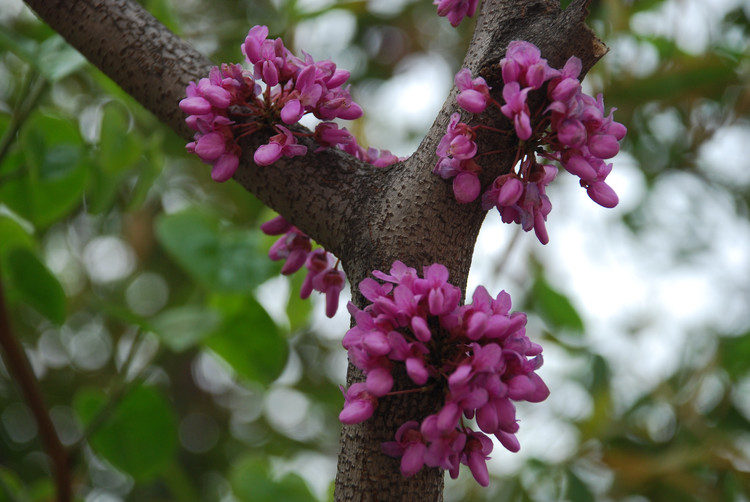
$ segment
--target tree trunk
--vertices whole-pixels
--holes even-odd
[[[251,148],[246,148],[234,180],[340,258],[352,286],[355,303],[362,308],[363,300],[355,286],[375,269],[387,271],[396,259],[418,269],[438,261],[450,270],[451,282],[465,290],[475,240],[485,215],[479,201],[463,205],[455,202],[450,183],[433,174],[436,147],[453,112],[458,111],[453,90],[418,150],[407,161],[385,168],[375,168],[335,149],[290,159],[284,158],[271,166],[260,167],[253,164]],[[120,0],[25,0],[47,23],[112,79],[183,138],[193,139],[177,104],[184,96],[187,82],[206,76],[212,63],[153,18],[135,2]],[[584,74],[607,50],[584,23],[588,0],[576,0],[564,11],[552,0],[485,0],[477,19],[477,27],[463,65],[486,79],[496,100],[501,101],[502,82],[498,64],[511,40],[527,40],[538,46],[551,65],[560,68],[572,54],[582,59]],[[401,477],[398,460],[382,455],[379,444],[392,438],[399,425],[410,419],[420,420],[441,406],[440,395],[408,394],[383,399],[373,418],[356,426],[343,426],[335,499],[341,501],[442,501],[443,471],[426,468],[412,478]],[[483,151],[502,149],[511,153],[495,155],[480,179],[485,187],[497,176],[510,170],[514,155],[514,142],[508,138],[506,145],[481,145]],[[486,113],[474,119],[488,125],[509,129],[510,124],[499,114]],[[361,380],[361,373],[350,365],[348,383]],[[260,145],[267,137],[246,138],[246,147]],[[396,377],[395,390],[406,385],[406,375]]]

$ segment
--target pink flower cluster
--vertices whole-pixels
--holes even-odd
[[[233,175],[238,166],[240,149],[236,142],[240,136],[253,133],[264,128],[276,130],[278,134],[271,137],[268,143],[260,146],[254,153],[254,163],[264,166],[272,164],[283,156],[290,157],[306,154],[307,147],[297,143],[297,134],[285,127],[296,123],[306,114],[311,113],[322,121],[315,129],[314,137],[322,147],[348,144],[352,139],[351,135],[330,120],[360,118],[362,109],[352,100],[347,87],[343,87],[350,73],[339,69],[330,61],[315,62],[308,53],[301,59],[293,56],[280,39],[269,39],[267,26],[253,26],[242,46],[242,51],[254,71],[247,71],[237,64],[212,68],[209,77],[189,84],[186,97],[178,105],[188,115],[187,124],[196,131],[195,140],[187,145],[188,152],[197,154],[203,161],[212,165],[212,178],[217,181],[225,181]],[[249,118],[241,123],[236,123],[230,118],[231,114]]]
[[[268,235],[282,235],[274,244],[269,251],[269,257],[274,261],[285,260],[280,273],[287,275],[294,273],[304,265],[307,269],[307,274],[302,285],[300,295],[301,299],[307,299],[313,291],[318,291],[324,294],[326,298],[326,314],[329,318],[334,316],[338,308],[340,294],[345,282],[345,275],[338,267],[338,263],[331,254],[322,248],[312,249],[312,242],[310,238],[288,222],[280,215],[261,225],[261,230]]]
[[[539,240],[546,245],[548,238],[545,223],[552,206],[546,194],[546,186],[555,178],[557,170],[554,166],[537,162],[537,155],[547,160],[556,161],[572,174],[576,175],[592,200],[605,207],[614,207],[618,202],[617,195],[605,181],[613,166],[604,160],[614,157],[619,151],[619,142],[626,135],[626,128],[613,119],[614,108],[606,115],[601,94],[596,99],[583,93],[578,78],[581,71],[581,61],[572,56],[561,70],[551,68],[537,47],[528,42],[514,41],[509,44],[505,57],[500,62],[504,84],[502,91],[503,105],[490,96],[490,89],[482,77],[472,78],[468,69],[461,69],[454,79],[459,92],[457,100],[460,107],[470,113],[481,113],[492,103],[513,123],[514,132],[520,140],[517,155],[517,163],[510,172],[495,179],[482,195],[482,204],[485,209],[496,207],[505,223],[517,222],[527,231],[534,229]],[[478,177],[482,167],[475,161],[483,154],[478,152],[476,137],[480,130],[497,133],[497,129],[481,126],[471,126],[462,122],[460,113],[454,113],[437,149],[438,161],[433,171],[445,179],[453,179],[454,195],[459,203],[473,202],[482,191]],[[531,111],[527,100],[530,93],[542,89],[546,83],[547,107]]]
[[[433,4],[437,6],[437,12],[439,16],[448,18],[452,26],[457,27],[465,16],[472,17],[475,13],[479,0],[433,0]]]
[[[627,130],[625,126],[613,119],[614,107],[606,116],[602,94],[598,95],[596,99],[581,92],[580,84],[577,78],[581,70],[581,61],[573,56],[565,65],[558,76],[552,79],[548,85],[548,96],[551,102],[545,111],[551,114],[550,121],[550,129],[557,137],[548,143],[551,150],[545,157],[558,161],[568,172],[579,177],[581,186],[585,187],[590,198],[604,207],[611,208],[617,205],[618,197],[612,188],[604,180],[612,170],[612,164],[604,161],[615,156],[619,151],[619,142],[625,137]]]
[[[401,363],[415,386],[411,389],[399,389],[395,392],[419,392],[427,388],[440,388],[445,398],[439,411],[419,421],[408,421],[399,428],[393,441],[381,445],[386,454],[401,458],[401,470],[404,476],[413,475],[425,465],[445,469],[455,478],[462,463],[468,466],[476,480],[485,487],[489,482],[486,461],[493,447],[489,435],[494,435],[508,450],[517,451],[520,447],[515,435],[518,429],[513,401],[541,402],[549,395],[549,389],[535,372],[542,365],[541,346],[531,342],[525,334],[526,315],[519,312],[510,314],[511,297],[503,291],[493,299],[482,286],[474,292],[472,304],[460,306],[461,290],[448,282],[448,269],[439,263],[424,268],[422,278],[415,270],[397,260],[388,274],[378,271],[372,273],[380,282],[368,277],[359,284],[360,293],[371,303],[362,311],[350,303],[348,308],[356,323],[345,335],[342,343],[348,351],[350,361],[367,375],[365,382],[356,383],[344,390],[345,404],[339,418],[345,424],[359,423],[372,416],[380,398],[394,392],[392,370]],[[464,421],[474,419],[480,431],[473,431]]]

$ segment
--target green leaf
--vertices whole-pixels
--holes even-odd
[[[173,32],[176,34],[181,35],[181,31],[176,17],[173,13],[173,9],[167,0],[147,0],[144,6],[153,16]]]
[[[31,115],[22,128],[19,140],[25,160],[25,172],[15,175],[0,185],[0,200],[20,215],[40,227],[46,226],[62,217],[81,202],[87,176],[87,160],[84,152],[83,141],[76,127],[70,121],[36,112]]]
[[[141,482],[151,480],[170,464],[177,447],[177,427],[174,412],[161,394],[153,387],[141,386],[134,389],[124,397],[101,427],[97,429],[89,440],[95,451],[117,468],[131,475],[137,481]],[[87,390],[78,393],[74,402],[74,407],[84,423],[89,422],[106,403],[106,397],[97,391]]]
[[[46,478],[36,480],[26,488],[28,488],[29,498],[27,500],[35,502],[43,502],[53,500],[56,494],[56,489],[54,481],[48,477]]]
[[[268,463],[265,459],[250,456],[234,463],[229,478],[234,494],[240,501],[247,502],[267,501],[302,502],[312,502],[316,501],[303,479],[295,474],[289,474],[278,481],[273,481]]]
[[[33,248],[34,244],[34,238],[19,222],[9,216],[0,214],[0,257],[5,255],[11,249],[17,247]]]
[[[722,367],[729,375],[732,379],[737,380],[741,378],[746,374],[750,373],[750,367],[747,365],[750,360],[750,332],[734,337],[719,337],[719,353]]]
[[[631,13],[642,12],[642,11],[651,10],[660,5],[664,3],[664,0],[640,0],[636,2],[632,2],[629,6]]]
[[[86,208],[89,213],[96,215],[106,213],[114,208],[118,194],[127,173],[121,174],[113,174],[99,168],[90,170],[89,179],[86,188]]]
[[[165,140],[164,135],[161,129],[157,129],[151,134],[147,148],[145,150],[145,161],[139,164],[139,170],[136,183],[129,195],[129,200],[127,204],[127,210],[130,211],[140,208],[143,204],[152,188],[156,180],[160,175],[165,162]]]
[[[675,102],[683,104],[692,100],[719,99],[726,91],[728,87],[739,84],[736,65],[714,53],[696,57],[687,55],[671,58],[670,65],[662,65],[658,71],[647,77],[619,79],[608,85],[607,94],[613,96],[619,106],[631,105],[635,106],[650,101],[660,101],[662,106]]]
[[[34,64],[36,60],[35,55],[38,49],[38,43],[35,41],[7,28],[6,26],[0,25],[0,47],[13,53],[20,59],[30,64]]]
[[[12,502],[26,500],[29,498],[24,494],[24,484],[16,473],[11,470],[0,465],[0,502]]]
[[[105,172],[114,173],[123,171],[134,166],[142,154],[143,148],[143,142],[137,131],[130,131],[130,117],[122,105],[113,102],[103,107],[103,113],[100,132],[99,149],[97,157],[100,165]]]
[[[578,502],[595,502],[596,498],[586,483],[583,482],[570,468],[567,472],[568,478],[568,486],[566,499]]]
[[[563,294],[552,287],[540,273],[536,278],[530,293],[530,300],[531,308],[545,320],[549,325],[551,329],[555,329],[568,330],[580,333],[584,332],[584,325],[580,316],[570,300]]]
[[[303,274],[295,274],[290,277],[291,291],[287,305],[286,310],[290,325],[290,331],[295,331],[309,325],[309,316],[312,309],[312,302],[308,299],[301,299],[299,294],[303,278]]]
[[[59,325],[65,321],[66,315],[66,297],[63,289],[58,280],[36,256],[30,249],[23,247],[18,247],[10,250],[4,258],[3,268],[7,276],[9,288],[8,294],[9,298],[29,305],[53,322]]]
[[[62,179],[50,181],[34,182],[29,177],[8,181],[0,186],[0,201],[6,204],[17,213],[30,221],[37,227],[46,227],[63,217],[80,204],[83,200],[82,195],[86,183],[87,173],[85,168],[80,167]]]
[[[68,120],[58,117],[41,113],[37,111],[30,116],[22,128],[20,136],[20,143],[30,168],[32,175],[35,179],[48,180],[62,178],[74,170],[81,163],[83,155],[83,140],[76,125]]]
[[[226,315],[223,322],[213,334],[205,340],[204,344],[227,362],[241,377],[267,385],[274,381],[282,372],[286,364],[289,350],[287,341],[279,332],[273,321],[260,304],[251,297],[243,297],[240,308],[232,308],[232,312]]]
[[[181,352],[199,342],[216,329],[221,319],[219,314],[215,311],[201,306],[185,306],[171,309],[163,312],[151,320],[151,327],[165,345],[175,352]]]
[[[5,48],[30,65],[38,72],[42,74],[47,81],[54,83],[78,71],[86,65],[86,59],[63,39],[58,33],[50,36],[40,44],[35,40],[0,26],[0,47]]]
[[[39,48],[36,67],[45,77],[49,82],[56,82],[74,73],[85,66],[86,60],[81,54],[68,44],[65,41],[61,36],[56,34],[44,41]]]
[[[73,401],[73,408],[83,424],[89,424],[94,418],[105,406],[107,399],[106,395],[100,388],[84,387],[76,391]]]
[[[24,167],[25,157],[20,149],[16,147],[17,143],[10,147],[5,156],[0,161],[0,186],[7,182],[7,181],[23,175],[22,171]],[[6,128],[11,124],[4,124],[0,117],[0,129]]]
[[[180,213],[162,216],[157,222],[157,237],[171,255],[194,279],[216,292],[250,292],[261,283],[271,276],[269,260],[261,253],[259,243],[259,232],[241,229],[224,224],[216,217],[194,209],[189,209]]]

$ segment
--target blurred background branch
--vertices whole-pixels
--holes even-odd
[[[3,291],[3,277],[0,272],[0,345],[5,363],[12,381],[18,386],[25,401],[32,413],[33,419],[37,424],[42,445],[50,460],[56,487],[56,500],[63,502],[68,502],[72,500],[71,474],[68,461],[68,454],[58,436],[44,401],[39,384],[23,347],[14,334]]]

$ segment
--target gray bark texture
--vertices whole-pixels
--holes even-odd
[[[245,152],[234,180],[340,258],[354,291],[353,301],[362,308],[364,301],[355,286],[375,269],[387,271],[396,259],[418,269],[438,261],[450,270],[451,281],[464,291],[478,231],[485,215],[478,200],[462,206],[453,197],[451,183],[431,173],[437,159],[435,150],[453,112],[458,111],[453,90],[417,151],[408,160],[386,168],[375,168],[335,149],[282,160],[268,167],[254,165],[251,148],[264,142],[268,137],[245,137]],[[185,116],[178,108],[188,82],[207,76],[212,63],[170,31],[132,0],[26,0],[39,16],[100,69],[184,139],[191,140],[193,133],[184,125]],[[606,48],[584,23],[589,0],[574,0],[565,11],[553,0],[484,0],[476,21],[476,29],[463,65],[486,79],[496,100],[501,101],[502,81],[498,64],[511,40],[525,40],[536,44],[551,66],[560,68],[572,54],[582,59],[584,75],[606,52]],[[399,461],[381,454],[380,443],[392,439],[397,427],[407,420],[420,420],[440,407],[440,396],[415,393],[383,398],[373,418],[361,424],[342,427],[335,500],[339,501],[442,501],[443,471],[425,468],[413,477],[403,478],[399,471]],[[480,151],[505,150],[482,164],[495,166],[482,172],[483,187],[512,167],[516,141],[507,138],[506,144],[480,144]],[[464,120],[509,129],[511,124],[497,112],[468,117]],[[348,384],[362,379],[361,372],[349,365]],[[394,390],[409,387],[405,373],[397,375]]]

